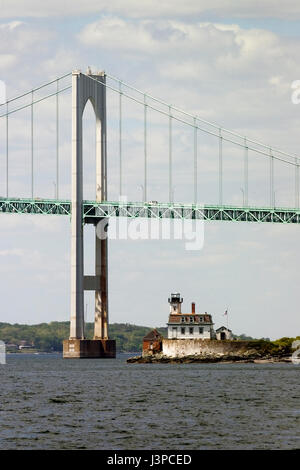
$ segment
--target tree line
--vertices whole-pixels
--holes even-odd
[[[62,351],[62,342],[69,337],[70,326],[70,322],[51,322],[32,325],[0,323],[0,340],[4,341],[7,345],[16,345],[17,347],[24,342],[28,345],[32,345],[36,350],[44,352]],[[143,337],[153,329],[149,327],[133,325],[125,323],[121,324],[110,324],[109,336],[116,340],[117,348],[117,352],[141,352]],[[86,323],[85,327],[86,339],[93,339],[93,333],[94,323]],[[157,328],[162,335],[166,335],[167,328]]]
[[[62,342],[69,337],[70,323],[66,322],[54,322],[31,325],[18,324],[0,323],[0,340],[4,341],[7,345],[16,345],[16,347],[25,342],[28,345],[32,345],[37,351],[46,352],[62,352]],[[116,340],[117,352],[141,352],[143,337],[153,329],[152,327],[134,325],[126,323],[115,323],[110,325],[110,337]],[[300,339],[300,336],[293,338],[289,338],[285,337],[272,342],[267,338],[263,338],[257,339],[243,334],[239,336],[234,335],[234,340],[255,340],[269,350],[274,352],[290,352],[292,343],[296,339]],[[94,323],[85,323],[86,339],[93,339],[93,333]],[[157,330],[165,337],[167,337],[167,328],[158,326]]]

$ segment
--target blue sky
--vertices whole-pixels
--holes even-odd
[[[199,116],[292,153],[299,153],[299,107],[291,103],[291,83],[300,78],[300,6],[293,0],[281,5],[271,0],[258,2],[216,1],[158,2],[154,0],[128,2],[115,1],[53,2],[48,5],[35,1],[2,0],[0,12],[0,79],[6,81],[9,98],[75,68],[103,69],[135,86]],[[166,324],[168,313],[167,299],[171,291],[180,291],[184,299],[184,310],[189,311],[191,301],[195,301],[199,311],[207,311],[213,315],[217,328],[224,322],[223,313],[228,306],[230,327],[237,333],[273,337],[299,335],[300,326],[298,300],[299,228],[290,226],[206,223],[204,250],[197,252],[186,252],[182,242],[144,241],[133,242],[111,241],[109,258],[110,320],[155,326]],[[70,225],[68,219],[2,215],[0,219],[1,298],[0,321],[27,323],[69,319],[70,251]],[[139,199],[141,191],[138,186],[142,183],[142,111],[127,102],[124,106],[124,156],[126,196],[130,199]],[[149,190],[149,199],[163,200],[167,193],[167,123],[152,115],[153,123],[149,139],[149,170],[152,180]],[[35,147],[43,167],[37,167],[37,179],[51,197],[53,190],[53,107],[44,105],[36,109],[37,129]],[[174,190],[177,201],[189,201],[192,193],[192,138],[187,130],[174,126],[175,161]],[[217,200],[217,143],[199,135],[199,203],[209,203]],[[24,168],[25,176],[20,188],[28,191],[28,116],[24,112],[11,128],[12,150],[12,179]],[[242,203],[242,155],[229,147],[224,149],[224,191],[228,203]],[[118,181],[117,100],[109,94],[109,199],[116,199]],[[268,190],[268,163],[252,155],[249,188],[252,204],[267,204]],[[70,158],[70,102],[67,96],[62,102],[61,138],[62,172],[65,176],[63,192],[68,197]],[[93,115],[88,108],[85,119],[85,139],[86,197],[94,197],[94,140]],[[293,204],[293,173],[278,164],[275,169],[275,187],[278,204]],[[86,229],[86,275],[93,272],[93,234]],[[87,320],[92,321],[93,299],[87,295]],[[4,172],[5,148],[0,142],[1,171]],[[0,121],[0,135],[3,140],[4,127]],[[1,193],[6,192],[1,178]]]

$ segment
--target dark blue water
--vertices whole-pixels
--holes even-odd
[[[0,427],[0,449],[241,449],[300,449],[300,365],[286,364],[126,364],[126,356],[120,356],[115,360],[63,360],[59,355],[8,355],[6,365],[0,365],[1,386]]]

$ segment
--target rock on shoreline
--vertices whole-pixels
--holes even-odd
[[[267,363],[292,363],[291,355],[273,356],[268,355],[264,356],[258,354],[232,355],[196,355],[181,357],[168,357],[160,353],[158,354],[139,356],[135,356],[127,359],[127,363],[144,363],[142,364],[151,363],[201,363],[256,363],[260,364]]]

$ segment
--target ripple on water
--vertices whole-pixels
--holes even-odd
[[[300,447],[300,418],[299,369],[288,364],[177,364],[127,365],[124,355],[112,360],[63,361],[60,356],[50,355],[20,357],[9,355],[1,380],[1,405],[2,425],[0,431],[0,449],[152,449],[292,449]]]

